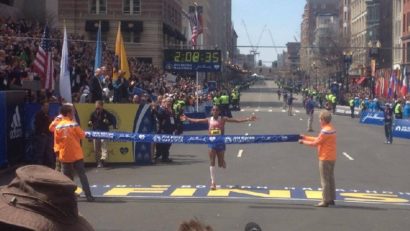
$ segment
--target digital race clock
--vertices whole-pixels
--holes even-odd
[[[217,72],[221,71],[221,54],[220,50],[184,50],[166,49],[164,55],[164,64],[165,70],[172,71],[187,71],[210,72]]]

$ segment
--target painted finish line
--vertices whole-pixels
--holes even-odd
[[[217,190],[210,190],[209,186],[203,185],[92,185],[91,189],[94,196],[99,197],[127,198],[164,199],[188,198],[197,199],[213,199],[217,198],[228,199],[243,199],[302,200],[321,200],[322,193],[320,188],[302,187],[295,187],[273,188],[266,186],[247,186],[229,185],[217,186]],[[410,192],[399,192],[368,190],[358,190],[336,189],[336,200],[347,202],[366,203],[387,204],[410,205]]]

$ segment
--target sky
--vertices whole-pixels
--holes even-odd
[[[234,27],[238,35],[238,46],[250,45],[242,20],[245,22],[251,40],[253,45],[255,46],[266,24],[266,28],[263,33],[259,45],[273,46],[272,40],[269,34],[269,30],[271,31],[274,42],[277,46],[285,47],[287,42],[295,42],[295,36],[299,43],[300,41],[300,34],[303,11],[306,0],[232,0],[232,18],[234,25]],[[270,66],[272,61],[277,60],[277,53],[281,53],[285,48],[278,48],[277,51],[272,48],[261,48],[257,51],[261,54],[255,59],[264,61],[264,65]],[[249,54],[251,48],[240,48],[241,54]]]

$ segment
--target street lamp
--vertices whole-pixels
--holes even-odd
[[[350,92],[349,91],[349,72],[350,66],[352,63],[352,53],[351,51],[345,52],[344,50],[343,55],[343,61],[344,65],[343,72],[344,76],[345,88],[346,93]]]
[[[371,83],[370,88],[371,86],[371,98],[374,98],[375,92],[374,85],[374,81],[376,70],[377,61],[379,57],[381,45],[381,43],[378,39],[377,41],[369,41],[368,45],[369,47],[370,66],[371,72],[369,78],[370,76]]]
[[[318,67],[315,61],[314,63],[313,61],[312,66],[313,71],[314,69],[315,75],[315,89],[318,89],[318,72],[317,74]]]

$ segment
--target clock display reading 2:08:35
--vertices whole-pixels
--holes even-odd
[[[198,51],[192,50],[193,51],[185,50],[187,51],[181,50],[183,51],[176,51],[173,55],[173,61],[176,63],[219,63],[220,61],[220,52],[218,51],[213,51],[205,50],[207,51],[201,50],[203,51],[199,50]]]
[[[221,50],[199,50],[177,49],[164,49],[164,69],[168,71],[177,72],[193,71],[202,72],[220,72],[222,65]]]

